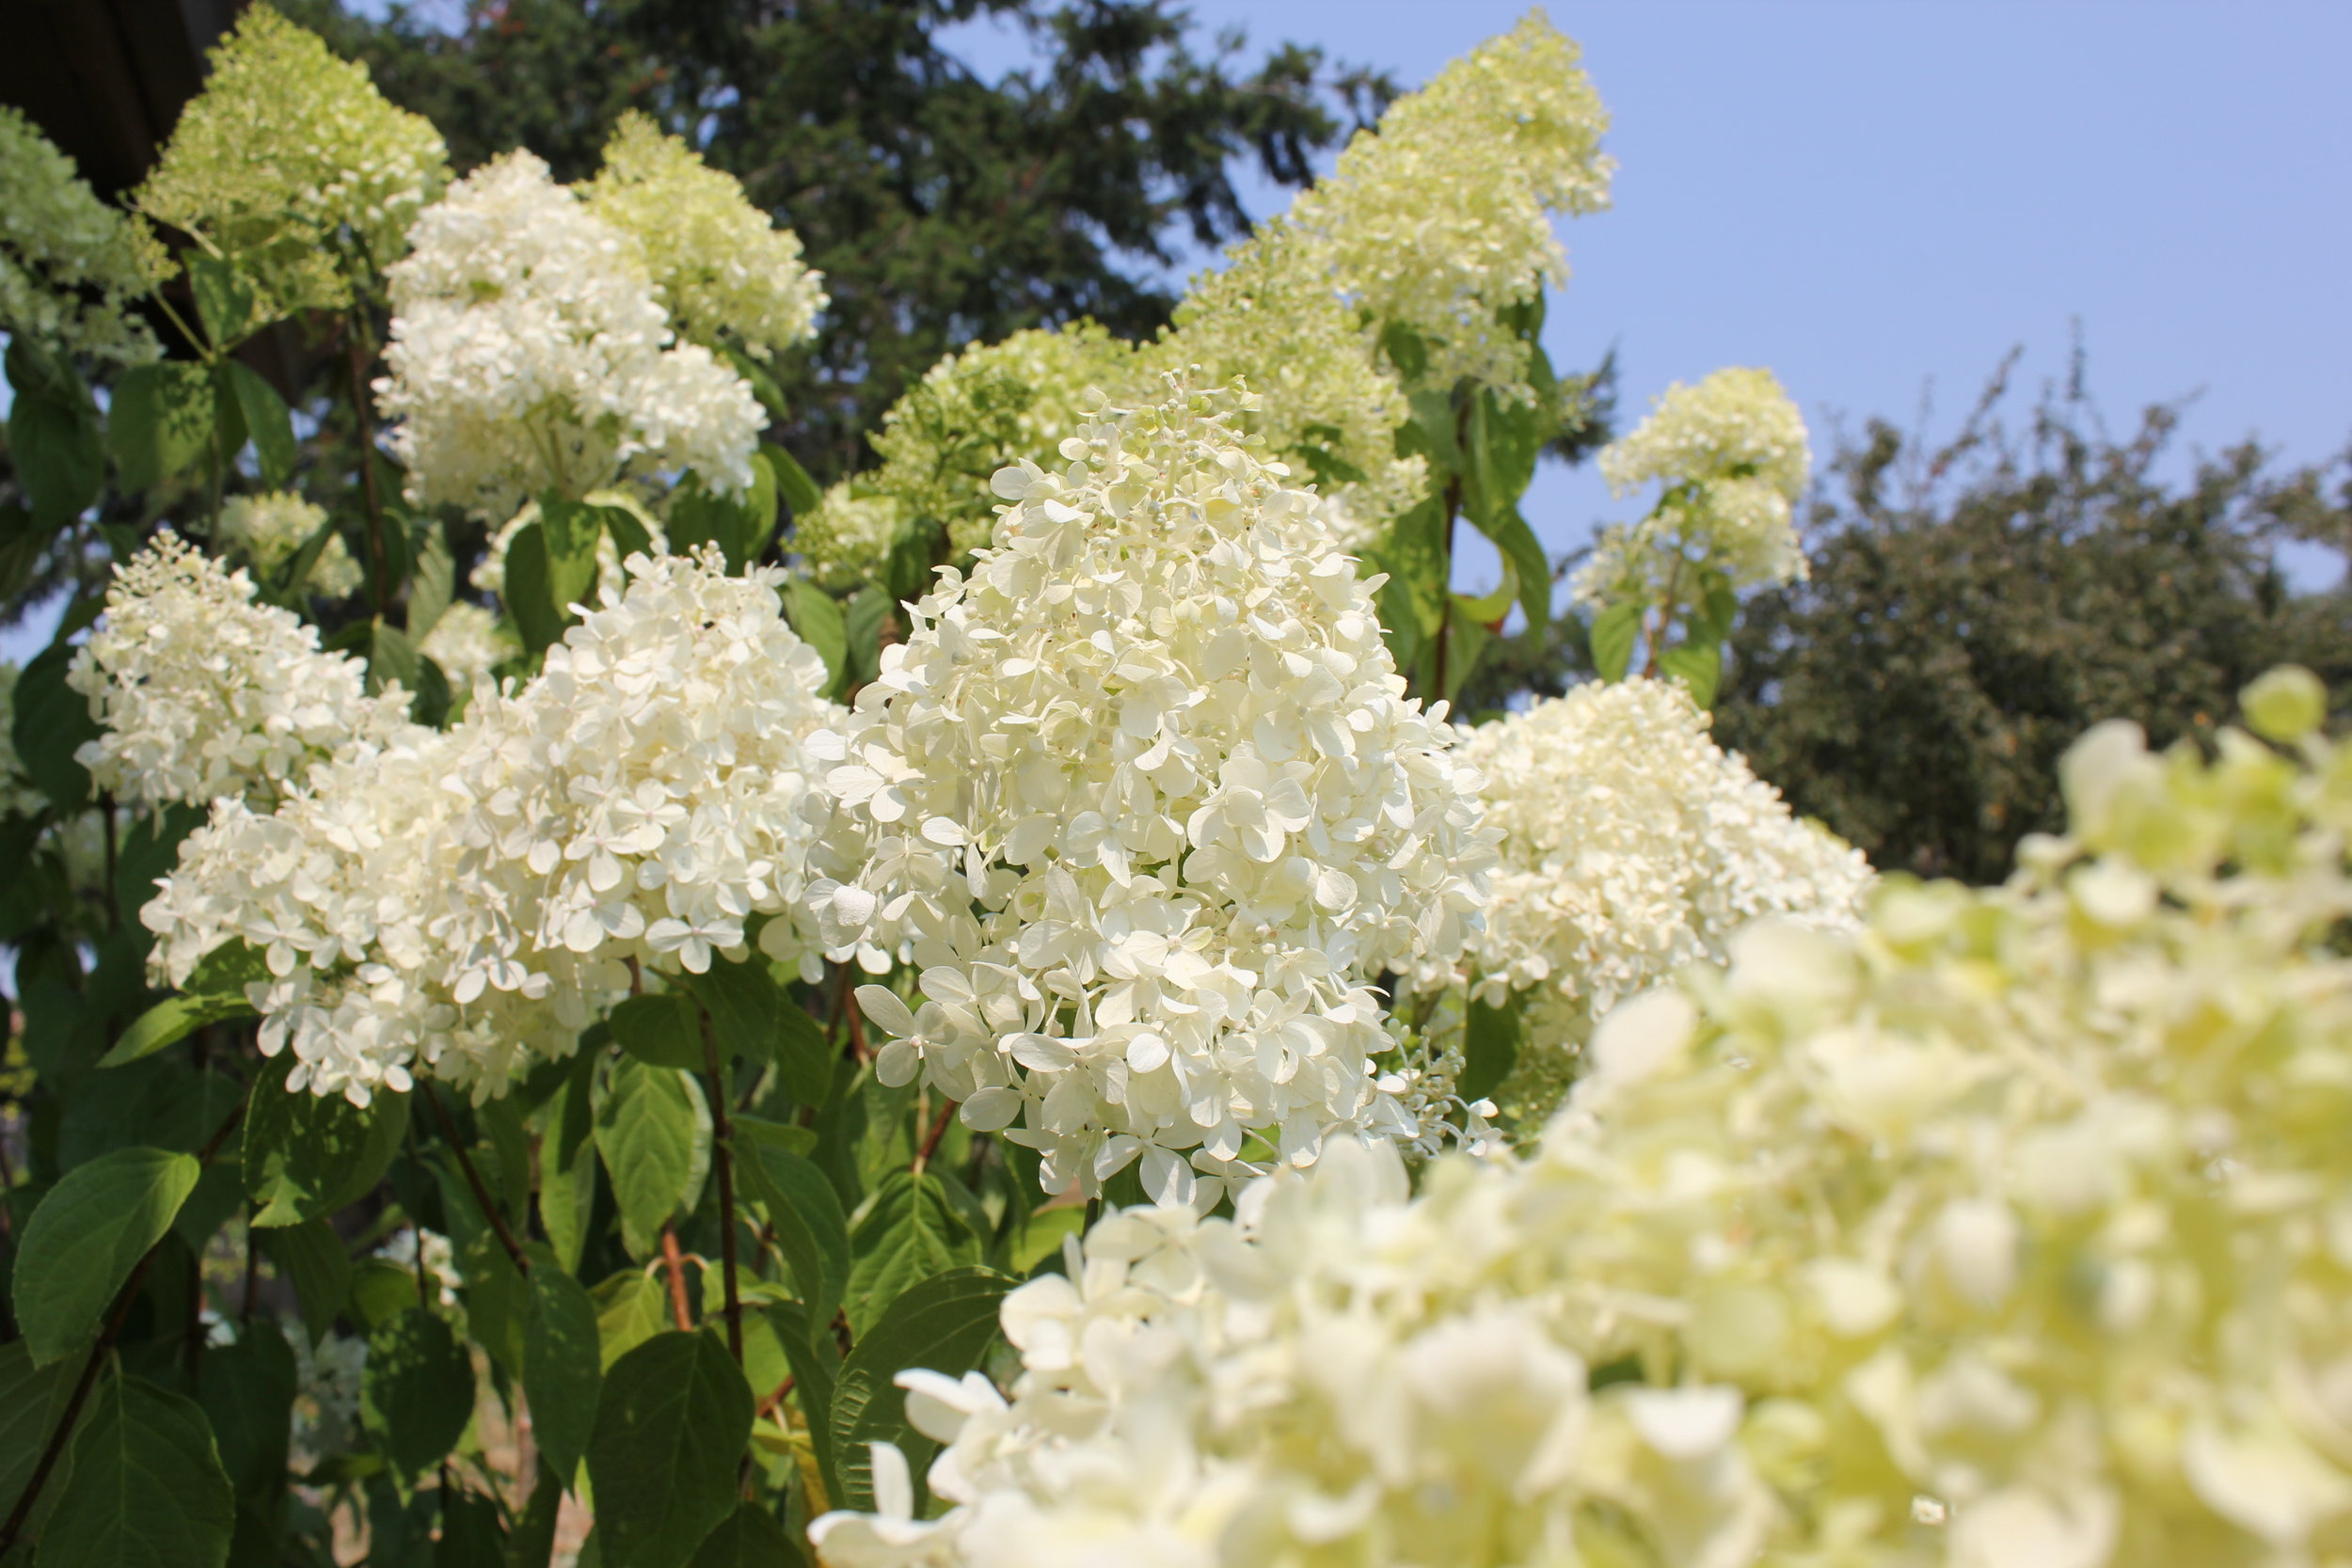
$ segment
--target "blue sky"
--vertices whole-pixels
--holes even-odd
[[[2257,435],[2292,461],[2319,461],[2352,441],[2352,3],[2165,4],[2145,0],[1619,0],[1549,7],[1550,20],[1576,40],[1614,122],[1607,144],[1619,162],[1614,209],[1562,226],[1575,277],[1551,305],[1547,348],[1565,370],[1619,349],[1625,410],[1635,415],[1665,386],[1730,363],[1771,366],[1804,408],[1822,453],[1833,420],[1889,417],[1909,428],[1929,398],[1931,431],[1949,432],[2006,351],[2022,344],[2024,390],[2063,374],[2079,320],[2093,393],[2114,427],[2130,427],[2143,404],[2197,393],[2183,432],[2208,451]],[[1500,0],[1193,0],[1205,29],[1246,26],[1253,46],[1295,39],[1416,84],[1525,11]],[[1547,467],[1527,512],[1555,549],[1580,541],[1613,504],[1595,475]],[[1019,40],[976,26],[960,35],[965,56],[985,71],[1018,62]],[[1466,582],[1493,568],[1466,559]]]

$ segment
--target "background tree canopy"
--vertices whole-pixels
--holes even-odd
[[[303,0],[285,8],[347,56],[365,60],[385,95],[442,127],[459,170],[517,145],[532,148],[564,182],[588,176],[617,117],[636,108],[692,142],[803,240],[833,299],[816,345],[781,362],[775,372],[788,417],[775,434],[821,483],[871,461],[862,438],[904,388],[947,352],[1028,327],[1090,315],[1124,338],[1147,337],[1168,319],[1175,293],[1140,274],[1179,265],[1181,238],[1214,246],[1248,230],[1234,179],[1248,165],[1282,186],[1311,182],[1310,158],[1373,120],[1396,89],[1384,76],[1331,64],[1318,49],[1284,44],[1245,67],[1240,39],[1219,38],[1206,56],[1194,53],[1185,14],[1166,0],[1092,0],[1067,6],[1007,0],[475,0],[453,31],[432,11],[395,3],[379,21],[347,13],[330,0]],[[937,40],[944,25],[984,16],[1027,30],[1040,45],[1040,65],[994,83],[981,81]]]
[[[2006,369],[1956,439],[1932,449],[1878,420],[1836,451],[1813,502],[1808,532],[1809,578],[1749,599],[1715,721],[1720,741],[1745,752],[1760,774],[1888,869],[1997,881],[2022,835],[2060,826],[2056,762],[2071,739],[2106,718],[2137,718],[2158,747],[2227,722],[2241,686],[2280,660],[2304,662],[2337,690],[2352,673],[2352,599],[2342,587],[2296,593],[2279,565],[2279,543],[2296,537],[2342,551],[2352,526],[2352,467],[2281,471],[2251,442],[2200,460],[2185,483],[2161,475],[2178,411],[2153,407],[2128,440],[2106,436],[2079,384],[2042,399],[2020,432],[2002,424]]]

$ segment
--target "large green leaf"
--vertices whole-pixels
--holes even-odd
[[[202,325],[216,348],[227,351],[264,323],[252,285],[229,261],[194,249],[185,254],[184,264]]]
[[[897,1168],[881,1182],[851,1238],[852,1263],[847,1295],[847,1310],[853,1330],[862,1337],[894,1300],[926,1278],[981,1259],[981,1245],[935,1175]]]
[[[927,1278],[893,1301],[843,1363],[836,1384],[829,1424],[842,1490],[835,1506],[868,1511],[874,1507],[869,1443],[893,1442],[905,1453],[918,1488],[937,1444],[915,1431],[904,1418],[903,1401],[892,1382],[899,1371],[920,1368],[955,1377],[977,1366],[996,1333],[999,1304],[1018,1281],[992,1270],[971,1266]]]
[[[554,1266],[538,1266],[530,1276],[531,1306],[523,1355],[522,1380],[540,1449],[550,1470],[568,1486],[586,1452],[596,1417],[601,1380],[598,1326],[595,1303],[577,1280]]]
[[[174,1044],[205,1024],[253,1015],[254,1009],[243,996],[205,996],[177,995],[166,998],[139,1017],[99,1062],[100,1068],[116,1068],[147,1057]]]
[[[283,487],[291,478],[298,451],[288,407],[275,388],[256,372],[237,359],[223,361],[221,371],[229,395],[234,399],[255,450],[263,483],[273,489]]]
[[[566,1487],[565,1480],[555,1476],[543,1462],[534,1481],[531,1497],[514,1524],[508,1538],[503,1568],[548,1568],[552,1556],[560,1509]]]
[[[1610,605],[1595,617],[1590,630],[1591,649],[1597,673],[1603,681],[1613,682],[1625,678],[1642,626],[1643,606],[1637,601],[1628,600]]]
[[[443,1491],[440,1497],[440,1533],[434,1545],[433,1568],[504,1568],[506,1538],[497,1504],[485,1496],[463,1490]]]
[[[707,1159],[708,1121],[697,1084],[682,1071],[652,1067],[626,1057],[614,1064],[602,1104],[598,1107],[596,1141],[610,1178],[622,1220],[625,1244],[635,1257],[650,1254],[662,1226],[677,1212],[692,1206]]]
[[[742,1501],[707,1535],[691,1559],[689,1568],[793,1568],[807,1561],[805,1553],[767,1508],[754,1501]]]
[[[432,522],[419,528],[412,549],[413,564],[410,578],[405,628],[409,639],[420,645],[437,625],[455,596],[455,564],[441,524]]]
[[[773,443],[763,443],[760,453],[773,473],[781,500],[797,515],[813,511],[821,503],[821,492],[813,479],[788,451]]]
[[[699,1002],[710,1019],[719,1051],[724,1060],[744,1057],[758,1063],[770,1060],[773,1053],[783,995],[767,968],[765,959],[755,954],[740,961],[714,957],[707,973],[679,974],[678,983]]]
[[[89,774],[74,757],[79,746],[101,737],[102,728],[90,715],[87,698],[67,686],[65,678],[75,650],[59,639],[25,665],[14,687],[12,737],[22,770],[60,812],[77,812],[90,795]]]
[[[600,1371],[608,1371],[624,1354],[674,1325],[670,1300],[663,1287],[640,1269],[627,1269],[600,1283],[590,1294],[596,1307]]]
[[[1521,997],[1514,996],[1502,1007],[1493,1007],[1474,999],[1470,1004],[1465,1044],[1465,1067],[1457,1086],[1463,1101],[1478,1101],[1490,1093],[1507,1078],[1517,1062],[1520,1035]]]
[[[567,600],[557,592],[545,530],[535,521],[518,530],[508,543],[501,596],[527,650],[536,653],[560,641],[568,619]]]
[[[852,1258],[845,1218],[831,1182],[810,1160],[776,1147],[739,1139],[736,1148],[739,1169],[750,1196],[767,1218],[792,1275],[815,1334],[827,1334],[848,1288]]]
[[[1669,678],[1681,680],[1688,688],[1694,705],[1703,710],[1711,707],[1722,673],[1722,652],[1720,642],[1693,639],[1669,648],[1659,656],[1658,663],[1661,673]]]
[[[107,417],[107,440],[124,491],[143,492],[195,468],[210,456],[215,424],[214,392],[204,367],[183,361],[165,361],[122,372],[114,384]]]
[[[754,1421],[754,1396],[723,1346],[710,1334],[672,1332],[655,1336],[619,1359],[605,1377],[587,1455],[605,1568],[681,1568],[705,1536],[735,1509],[737,1472]]]
[[[476,1391],[471,1362],[447,1322],[423,1307],[410,1307],[377,1328],[370,1337],[360,1401],[362,1418],[377,1449],[395,1468],[411,1478],[427,1472],[451,1451],[471,1418]]]
[[[65,527],[98,499],[104,477],[104,448],[94,403],[70,364],[37,348],[32,341],[20,332],[7,349],[6,367],[13,399],[8,420],[9,454],[37,528],[50,531]]]
[[[324,1219],[313,1219],[301,1224],[254,1232],[280,1275],[292,1283],[312,1346],[321,1342],[350,1296],[354,1267],[342,1240]]]
[[[203,1412],[195,1402],[119,1372],[105,1378],[92,1398],[90,1415],[74,1440],[72,1470],[39,1544],[35,1568],[221,1568],[227,1558],[234,1523],[235,1498]]]
[[[820,1106],[829,1097],[837,1056],[821,1025],[787,994],[783,996],[777,1009],[774,1040],[776,1065],[785,1086],[803,1106]]]
[[[578,1272],[594,1211],[596,1164],[594,1143],[593,1076],[602,1052],[583,1043],[548,1102],[540,1151],[539,1210],[542,1224],[553,1250],[565,1272]]]
[[[606,1020],[612,1039],[636,1060],[657,1068],[699,1071],[704,1068],[705,1053],[700,1032],[700,1017],[694,999],[681,991],[668,991],[632,996],[618,1004]]]
[[[0,1519],[10,1513],[58,1422],[62,1420],[80,1369],[78,1364],[56,1364],[36,1369],[24,1340],[0,1345]],[[38,1532],[64,1485],[72,1453],[70,1446],[53,1471],[26,1519],[27,1533]]]
[[[817,650],[825,662],[828,672],[827,691],[837,693],[848,664],[848,631],[840,603],[803,577],[794,577],[787,586],[786,602],[793,627],[801,638]]]
[[[387,1170],[405,1132],[409,1112],[408,1096],[378,1092],[366,1108],[353,1106],[342,1097],[287,1090],[286,1080],[295,1062],[292,1053],[284,1053],[264,1066],[255,1084],[244,1130],[243,1163],[246,1191],[260,1209],[252,1222],[259,1227],[287,1226],[330,1215],[372,1191]]]
[[[19,1327],[36,1366],[45,1366],[79,1349],[97,1334],[104,1312],[142,1256],[164,1235],[198,1180],[200,1167],[195,1156],[147,1148],[121,1148],[71,1169],[42,1199],[22,1236],[12,1275],[12,1303]]]

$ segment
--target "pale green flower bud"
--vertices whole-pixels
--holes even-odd
[[[2265,738],[2281,743],[2295,742],[2317,729],[2326,718],[2328,694],[2314,673],[2300,665],[2289,664],[2274,668],[2252,681],[2241,694],[2241,704],[2249,727]]]

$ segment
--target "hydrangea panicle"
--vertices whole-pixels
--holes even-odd
[[[775,229],[767,214],[753,207],[733,177],[710,167],[681,137],[664,135],[649,117],[634,110],[623,115],[604,150],[602,169],[581,193],[591,213],[638,239],[660,299],[680,337],[716,351],[728,337],[763,360],[814,334],[816,318],[827,305],[821,275],[804,265],[801,242],[791,230]]]
[[[131,309],[131,302],[149,292],[162,264],[151,240],[133,221],[103,203],[71,161],[17,108],[0,104],[0,329],[64,352],[128,364],[153,360],[160,349],[148,325]]]
[[[841,726],[812,736],[810,916],[821,945],[879,974],[900,957],[919,966],[924,1000],[912,1009],[880,985],[859,990],[869,1019],[892,1037],[876,1058],[884,1084],[923,1077],[962,1106],[965,1122],[1041,1149],[1047,1187],[1098,1183],[1139,1157],[1146,1187],[1164,1201],[1213,1196],[1252,1133],[1302,1163],[1337,1129],[1415,1132],[1375,1084],[1369,1059],[1389,1045],[1369,977],[1454,954],[1476,928],[1491,851],[1451,727],[1404,696],[1369,595],[1323,522],[1323,505],[1235,430],[1236,394],[1177,391],[1161,403],[1089,422],[1061,444],[1062,467],[1009,467],[993,482],[1009,503],[967,578],[947,568]]]
[[[447,148],[430,121],[394,106],[376,91],[364,66],[337,58],[323,41],[264,3],[245,7],[229,37],[212,51],[204,88],[183,111],[154,169],[132,198],[145,216],[195,237],[201,247],[229,261],[259,292],[275,316],[305,309],[342,309],[353,301],[352,278],[378,275],[401,257],[411,223],[447,180]]]
[[[525,687],[479,685],[459,724],[447,735],[415,726],[339,757],[268,816],[226,800],[184,846],[178,868],[145,912],[160,974],[179,985],[213,948],[240,938],[264,953],[273,979],[252,987],[267,1053],[290,1048],[299,1059],[294,1086],[364,1101],[421,1068],[487,1099],[536,1060],[571,1053],[583,1027],[629,987],[628,960],[675,973],[749,954],[746,922],[784,911],[801,896],[806,825],[798,814],[800,737],[831,720],[823,660],[785,624],[773,568],[731,578],[714,549],[693,558],[631,556],[626,591],[609,589]]]
[[[1513,991],[1528,992],[1522,1069],[1500,1096],[1520,1120],[1537,1124],[1552,1108],[1596,1019],[1693,960],[1724,961],[1735,933],[1761,915],[1779,915],[1835,928],[1853,926],[1873,877],[1862,855],[1814,823],[1794,817],[1774,789],[1756,778],[1742,758],[1715,746],[1703,715],[1680,684],[1641,679],[1582,686],[1468,732],[1461,753],[1486,780],[1487,820],[1502,832],[1486,925],[1462,963],[1483,1000],[1498,1006]],[[1452,982],[1452,974],[1423,974],[1422,983]]]
[[[751,483],[750,459],[766,419],[744,381],[697,343],[675,344],[637,240],[596,215],[532,154],[516,150],[476,168],[416,221],[413,252],[390,270],[393,324],[385,359],[391,373],[375,384],[381,412],[400,421],[392,441],[408,472],[407,496],[413,504],[457,503],[486,518],[510,517],[521,500],[549,489],[575,499],[628,472],[694,470],[718,490],[739,492]]]
[[[1664,489],[1657,508],[1638,524],[1606,529],[1593,555],[1571,582],[1572,596],[1594,609],[1629,599],[1651,605],[1679,583],[1688,593],[1694,566],[1721,570],[1736,589],[1802,579],[1806,568],[1792,519],[1792,505],[1804,492],[1811,459],[1803,416],[1769,370],[1734,368],[1716,372],[1695,386],[1675,385],[1658,399],[1652,412],[1635,431],[1602,450],[1597,461],[1613,492],[1621,497],[1654,480]]]
[[[278,492],[232,496],[223,505],[216,541],[265,577],[275,576],[326,522],[326,511],[294,492]],[[328,535],[303,585],[310,592],[331,600],[345,599],[362,586],[362,572],[339,532]]]
[[[405,726],[410,697],[395,684],[371,697],[361,662],[320,650],[318,630],[289,611],[253,602],[254,587],[244,570],[233,571],[166,531],[129,562],[117,567],[103,618],[74,657],[66,678],[106,730],[75,753],[99,786],[134,810],[234,796],[262,807],[303,784],[312,768],[358,743],[381,743]]]

